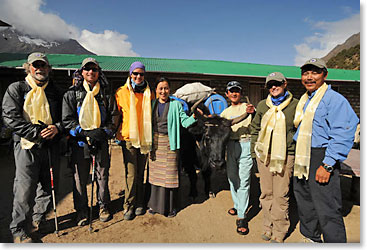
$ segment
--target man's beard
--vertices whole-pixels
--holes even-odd
[[[42,83],[44,83],[48,81],[49,77],[48,75],[36,74],[31,76],[35,79],[34,80],[38,81]]]

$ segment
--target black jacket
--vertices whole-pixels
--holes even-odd
[[[77,137],[80,129],[78,114],[78,111],[80,108],[86,95],[86,92],[83,85],[79,84],[70,87],[68,91],[64,94],[62,108],[62,121],[65,128],[69,131],[72,136]],[[105,129],[110,137],[113,137],[116,131],[119,119],[120,119],[120,114],[118,111],[115,98],[110,92],[108,88],[101,84],[100,92],[95,96],[97,102],[105,108],[105,119],[102,119],[101,124],[101,128]]]
[[[19,141],[21,137],[33,142],[36,142],[40,140],[40,133],[42,129],[41,125],[33,124],[25,119],[23,112],[23,107],[26,95],[32,88],[24,81],[19,81],[11,84],[6,91],[2,103],[2,114],[5,125],[12,129],[14,141]],[[61,121],[61,115],[62,91],[59,89],[50,81],[44,91],[49,104],[53,124],[57,127],[59,131],[58,135],[53,138],[53,140],[58,140],[64,131]]]

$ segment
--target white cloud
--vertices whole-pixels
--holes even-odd
[[[99,34],[91,32],[87,30],[83,30],[79,39],[79,43],[89,50],[99,55],[120,56],[137,56],[139,55],[132,50],[132,44],[126,41],[128,37],[127,35],[123,34],[113,31],[109,30],[105,30],[103,34]]]
[[[295,45],[294,46],[297,52],[294,61],[295,65],[300,66],[307,60],[313,57],[323,57],[327,55],[332,49],[338,45],[343,43],[352,35],[360,32],[360,14],[356,14],[351,17],[334,22],[319,22],[313,23],[313,28],[322,32],[316,32],[311,36],[304,38],[304,43]]]
[[[74,39],[84,46],[88,50],[99,55],[130,56],[139,56],[132,49],[132,44],[127,41],[128,36],[115,31],[105,30],[104,33],[96,33],[86,30],[80,31],[80,29],[72,25],[66,23],[62,18],[55,14],[49,13],[45,13],[39,8],[46,3],[44,0],[0,0],[0,16],[2,20],[8,23],[21,32],[39,38],[50,41]]]
[[[33,0],[29,1],[19,0],[1,0],[0,16],[2,20],[10,24],[18,30],[23,33],[40,37],[41,38],[52,41],[57,40],[63,40],[71,38],[77,38],[79,32],[77,28],[68,24],[58,16],[54,14],[43,13],[40,9],[40,7],[45,4],[43,0]]]

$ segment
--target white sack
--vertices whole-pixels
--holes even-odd
[[[178,89],[177,88],[176,92],[172,95],[183,100],[191,104],[195,102],[205,96],[214,91],[214,89],[204,85],[202,83],[198,82],[194,82],[194,83],[185,84],[185,85]]]

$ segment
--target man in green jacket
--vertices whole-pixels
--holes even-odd
[[[293,172],[295,145],[293,140],[293,136],[296,130],[293,124],[296,106],[298,102],[287,89],[287,81],[283,74],[279,72],[273,72],[267,76],[265,86],[269,90],[269,94],[267,98],[259,102],[256,114],[251,124],[251,154],[257,161],[260,178],[260,182],[261,192],[260,201],[264,215],[262,239],[266,241],[277,242],[283,242],[290,225],[289,218],[289,191],[290,181]]]

